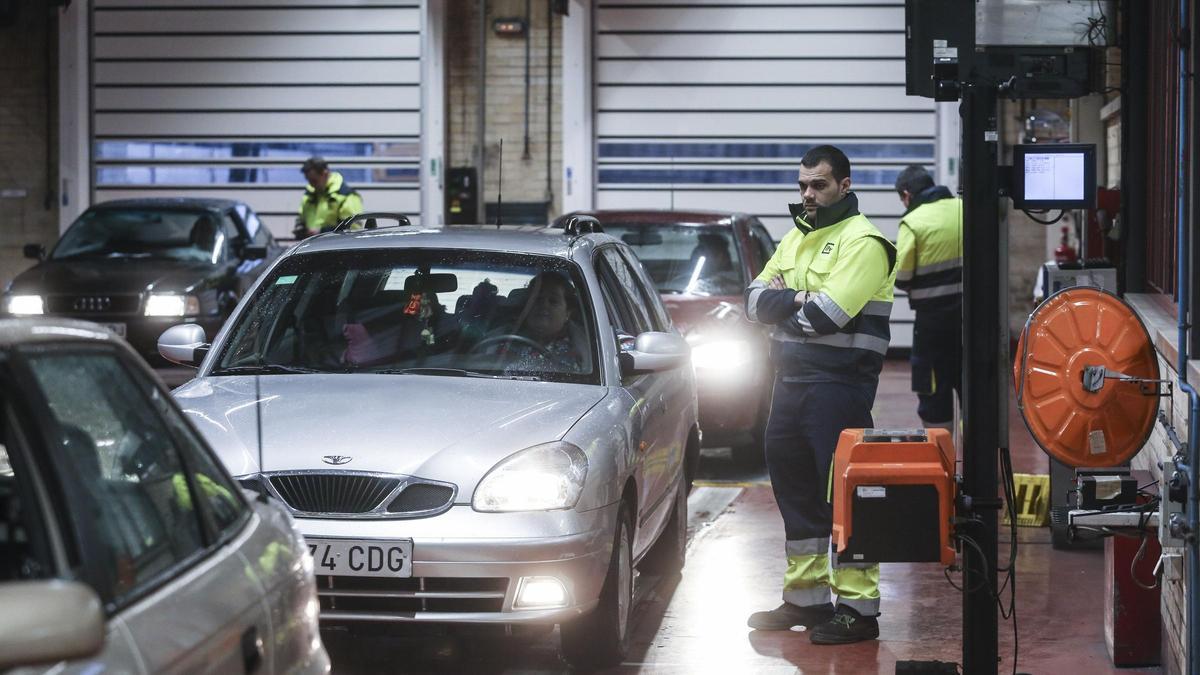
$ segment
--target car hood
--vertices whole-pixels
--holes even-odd
[[[574,423],[607,394],[605,386],[416,375],[341,374],[304,374],[259,376],[257,395],[255,376],[207,377],[195,380],[174,391],[176,400],[235,476],[259,471],[316,470],[345,470],[393,473],[455,483],[468,501],[476,483],[501,459],[526,447],[561,439]],[[327,455],[351,458],[336,468],[323,459]],[[261,414],[261,468],[258,440]]]
[[[198,282],[217,272],[216,266],[203,262],[192,262],[156,259],[78,259],[61,261],[51,260],[45,261],[17,276],[12,283],[12,291],[51,294],[63,293],[110,294],[138,293],[151,289],[162,291],[187,291]]]

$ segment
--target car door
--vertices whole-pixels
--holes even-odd
[[[206,497],[214,486],[205,482],[181,451],[176,435],[160,414],[167,395],[143,370],[130,368],[115,348],[75,346],[22,350],[23,361],[47,411],[46,435],[68,459],[60,481],[79,515],[88,576],[112,617],[132,641],[146,672],[249,673],[271,668],[263,647],[271,641],[270,615],[261,585],[238,550],[254,534],[244,497],[229,485],[214,484],[226,492],[226,510],[214,509]]]
[[[756,219],[751,219],[749,232],[753,247],[757,252],[758,261],[751,269],[750,281],[752,281],[762,270],[773,254],[775,249],[774,243],[764,226]]]
[[[671,465],[671,476],[675,476],[675,470],[681,473],[685,470],[687,437],[696,418],[696,402],[693,370],[689,367],[682,367],[653,374],[658,379],[665,410],[665,423],[661,429],[665,436],[660,444],[667,453],[666,461]],[[678,334],[651,278],[631,248],[623,246],[619,249],[631,272],[636,291],[633,301],[642,304],[650,320],[652,330]],[[671,488],[670,478],[666,490]]]
[[[256,578],[269,611],[271,636],[262,635],[265,672],[293,672],[298,669],[320,671],[319,663],[327,658],[320,644],[317,616],[318,601],[311,566],[304,560],[306,545],[285,510],[276,502],[260,499],[251,500],[248,510],[244,499],[240,498],[240,488],[215,459],[200,435],[185,419],[168,397],[156,390],[152,396],[153,403],[174,434],[200,496],[211,530],[217,533],[217,539],[225,539],[243,562],[245,573]]]
[[[67,501],[51,497],[62,493],[57,477],[57,468],[63,464],[55,461],[58,448],[44,444],[29,413],[27,384],[12,375],[6,358],[0,355],[0,585],[15,582],[52,579],[82,579],[84,560],[71,523],[81,515],[72,512]],[[140,664],[133,645],[120,622],[111,620],[106,623],[104,645],[100,653],[89,658],[53,666],[56,673],[138,672]],[[0,607],[0,612],[19,611],[23,608]]]
[[[679,460],[672,459],[677,451],[682,458],[683,448],[673,449],[670,430],[672,423],[667,417],[667,403],[669,399],[669,377],[663,377],[660,372],[623,377],[622,386],[632,399],[635,412],[634,416],[639,430],[634,447],[638,460],[639,513],[637,518],[634,551],[635,557],[652,543],[669,512],[670,499],[678,473]],[[615,306],[618,325],[627,336],[634,337],[655,328],[647,307],[638,298],[639,293],[634,272],[614,245],[599,249],[596,265],[602,288]],[[633,344],[627,343],[623,347],[630,348]]]

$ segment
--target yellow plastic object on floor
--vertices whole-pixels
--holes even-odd
[[[1044,527],[1048,525],[1050,484],[1049,476],[1044,474],[1027,474],[1015,473],[1014,478],[1014,492],[1016,511],[1017,525],[1021,527]],[[1003,511],[1003,524],[1009,524],[1008,508]]]

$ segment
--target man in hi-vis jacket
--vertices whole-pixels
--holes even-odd
[[[896,269],[896,247],[859,212],[857,196],[851,191],[850,164],[844,153],[831,145],[812,147],[801,160],[798,183],[804,203],[790,205],[795,226],[783,239],[761,274],[745,291],[748,318],[772,326],[771,353],[776,372],[770,415],[765,436],[765,452],[773,490],[785,524],[787,567],[783,582],[783,605],[753,614],[747,623],[758,630],[786,630],[800,624],[809,628],[813,644],[842,644],[878,638],[879,574],[878,564],[840,563],[830,553],[832,465],[839,434],[846,428],[872,428],[871,410],[890,337],[889,323]]]

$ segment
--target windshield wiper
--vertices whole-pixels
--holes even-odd
[[[245,365],[222,368],[212,371],[211,375],[238,375],[271,374],[306,374],[327,372],[317,369],[295,366],[289,366],[278,364],[259,364],[257,365]]]
[[[521,375],[496,375],[456,368],[442,367],[410,367],[401,368],[374,370],[369,372],[380,374],[409,374],[460,377],[467,377],[510,380],[541,381],[540,377]]]

